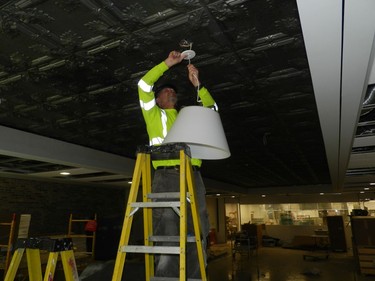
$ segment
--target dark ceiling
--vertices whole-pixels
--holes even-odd
[[[237,187],[244,192],[253,188],[276,188],[314,186],[330,186],[332,183],[312,79],[296,0],[228,0],[224,1],[202,0],[127,1],[89,0],[16,0],[0,4],[0,122],[3,126],[133,159],[138,145],[146,144],[148,140],[138,101],[137,82],[147,70],[167,57],[171,50],[187,50],[184,41],[190,42],[197,55],[191,62],[199,68],[202,81],[216,100],[232,155],[229,159],[203,162],[202,173],[205,178]],[[69,166],[49,165],[36,159],[14,158],[11,154],[0,157],[0,169],[4,172],[26,174],[69,168]],[[195,105],[195,93],[187,78],[186,67],[187,62],[183,61],[165,74],[163,78],[178,85],[180,105]]]

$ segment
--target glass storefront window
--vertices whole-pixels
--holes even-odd
[[[342,215],[345,221],[349,223],[349,218],[350,212],[354,209],[367,209],[370,215],[375,216],[375,201],[368,201],[361,204],[357,202],[322,203],[280,204],[226,204],[227,229],[228,233],[232,232],[239,231],[242,224],[247,224],[286,225],[308,225],[325,226],[325,217],[330,216]]]

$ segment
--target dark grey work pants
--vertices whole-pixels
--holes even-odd
[[[179,235],[179,216],[170,208],[153,208],[153,225],[154,235]],[[161,169],[155,171],[152,187],[152,192],[178,192],[180,177],[179,170],[171,169]],[[205,196],[205,187],[201,175],[199,171],[194,171],[194,175],[196,192],[197,204],[199,212],[201,224],[203,246],[206,251],[206,238],[209,232],[209,224]],[[179,277],[179,255],[170,255],[164,254],[155,256],[155,276],[160,277]],[[201,277],[196,245],[195,243],[187,243],[187,248],[186,257],[187,265],[186,270],[187,274],[187,278],[199,278]],[[188,218],[188,236],[194,236],[194,230],[192,221],[190,204],[187,202]],[[161,245],[178,246],[178,244],[169,242],[167,243],[159,243],[156,245]]]

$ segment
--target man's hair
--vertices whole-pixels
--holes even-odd
[[[157,98],[159,94],[162,90],[166,88],[170,88],[174,90],[177,94],[177,89],[175,85],[168,83],[167,84],[163,84],[159,86],[156,87],[154,91],[155,95],[155,98]]]

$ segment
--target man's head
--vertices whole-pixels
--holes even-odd
[[[177,103],[177,93],[176,89],[173,85],[169,84],[164,84],[156,89],[155,92],[156,102],[159,107],[163,109],[174,109]]]

